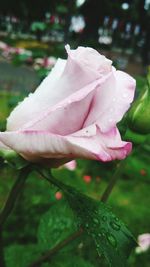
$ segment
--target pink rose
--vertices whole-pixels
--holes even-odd
[[[32,93],[21,103],[14,109],[7,120],[7,130],[0,133],[0,139],[1,145],[14,150],[30,161],[38,162],[43,161],[53,165],[54,162],[59,165],[75,158],[81,158],[92,159],[102,161],[110,161],[116,159],[123,159],[130,153],[132,146],[129,142],[122,141],[116,125],[122,118],[124,114],[129,108],[134,96],[135,86],[135,80],[127,74],[112,67],[112,62],[91,48],[79,47],[75,50],[71,50],[68,44],[66,48],[68,55],[68,60],[59,59],[51,72],[44,80],[33,94]]]

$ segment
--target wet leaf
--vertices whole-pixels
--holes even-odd
[[[81,227],[87,232],[94,242],[96,247],[97,252],[99,256],[104,255],[104,256],[109,264],[109,266],[116,267],[125,267],[127,263],[127,259],[132,249],[136,244],[134,238],[128,229],[110,210],[104,202],[97,201],[88,197],[84,195],[72,188],[68,188],[68,193],[66,190],[66,196],[70,204],[70,206],[77,216],[78,218],[80,228]]]

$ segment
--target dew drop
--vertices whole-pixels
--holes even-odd
[[[116,98],[113,98],[112,101],[115,102],[116,100]]]
[[[117,246],[117,242],[115,238],[112,234],[107,234],[107,238],[108,242],[112,245],[110,246],[116,247]]]
[[[96,248],[99,249],[100,245],[96,243]]]
[[[105,231],[106,233],[105,228],[101,227],[103,228],[100,229],[102,233],[103,231],[105,234]]]
[[[93,233],[91,234],[94,239],[95,239],[96,236],[95,233]]]
[[[86,223],[85,226],[87,229],[89,227],[88,223]]]
[[[120,225],[117,223],[113,221],[111,222],[110,223],[111,226],[114,230],[119,231],[120,229]]]
[[[123,95],[123,98],[127,98],[127,94],[125,92]]]
[[[103,235],[100,233],[98,233],[98,237],[101,237]]]
[[[99,224],[99,222],[97,218],[93,218],[93,221],[95,224]]]

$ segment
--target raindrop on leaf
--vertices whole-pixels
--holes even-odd
[[[106,236],[107,236],[107,238],[108,242],[112,245],[110,246],[116,247],[117,246],[117,242],[114,236],[113,235],[108,233]]]
[[[113,221],[111,222],[110,223],[111,226],[114,230],[119,231],[121,227],[118,223],[117,223]]]
[[[102,219],[105,223],[107,221],[107,217],[105,216],[103,216]]]
[[[93,218],[93,221],[95,224],[99,224],[99,222],[97,218]]]

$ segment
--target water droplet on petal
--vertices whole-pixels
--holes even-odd
[[[116,247],[117,246],[117,242],[114,236],[113,235],[108,233],[107,235],[107,239],[110,244],[114,247]]]
[[[127,98],[127,94],[125,92],[123,95],[123,98]]]

